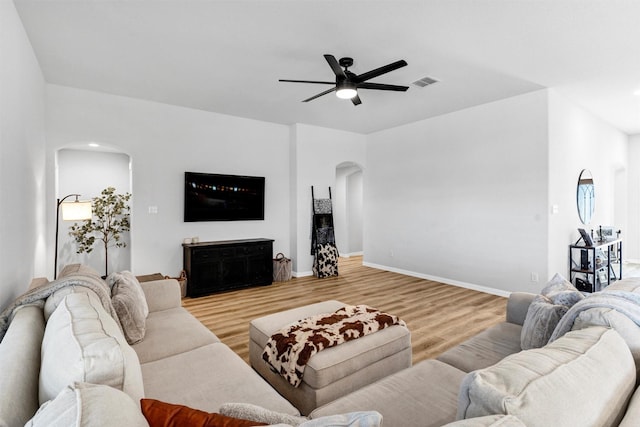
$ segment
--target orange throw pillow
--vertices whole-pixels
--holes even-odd
[[[182,427],[186,426],[193,427],[240,427],[263,426],[267,424],[246,420],[234,418],[215,413],[209,413],[199,410],[190,408],[186,406],[167,403],[152,399],[141,399],[141,408],[144,416],[151,427]]]

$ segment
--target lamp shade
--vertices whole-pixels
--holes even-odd
[[[336,97],[343,99],[349,99],[354,98],[357,94],[356,88],[355,84],[349,81],[339,81],[336,86]]]
[[[63,221],[73,221],[86,220],[92,217],[92,201],[74,201],[72,202],[65,202],[61,203],[62,217]]]

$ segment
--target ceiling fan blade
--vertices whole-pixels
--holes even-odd
[[[397,91],[407,91],[409,87],[407,86],[392,85],[386,84],[373,83],[369,83],[365,82],[366,83],[361,83],[357,85],[358,89],[374,89],[378,90]]]
[[[341,77],[345,78],[347,77],[343,70],[340,66],[339,63],[333,55],[325,54],[324,56],[326,60],[332,69],[334,73],[337,77]]]
[[[304,83],[325,84],[328,84],[335,85],[335,82],[316,81],[304,80],[297,80],[283,79],[278,80],[281,82],[285,82]]]
[[[302,101],[303,102],[308,102],[320,97],[327,94],[332,92],[336,90],[336,88],[335,87],[330,89],[316,95]]]
[[[389,64],[359,75],[352,79],[355,83],[360,83],[397,69],[406,66],[407,62],[403,60],[400,60],[393,63]]]
[[[351,98],[352,103],[357,106],[358,105],[360,105],[362,103],[361,100],[357,94],[355,97]]]

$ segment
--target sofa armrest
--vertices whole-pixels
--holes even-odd
[[[181,306],[181,291],[179,283],[174,279],[162,279],[164,280],[159,280],[144,282],[140,283],[145,295],[150,312],[160,311]]]
[[[506,313],[506,322],[523,325],[526,317],[529,306],[537,294],[522,292],[514,292],[510,294],[507,304]]]

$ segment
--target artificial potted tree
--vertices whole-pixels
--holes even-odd
[[[77,244],[77,253],[88,253],[92,252],[94,244],[97,240],[101,241],[105,252],[105,278],[108,274],[108,249],[111,247],[127,247],[126,242],[122,240],[122,234],[130,230],[130,209],[128,202],[131,197],[131,193],[117,194],[115,187],[108,187],[102,191],[100,196],[92,198],[92,203],[93,217],[80,224],[76,223],[71,226],[69,234],[74,238]]]

